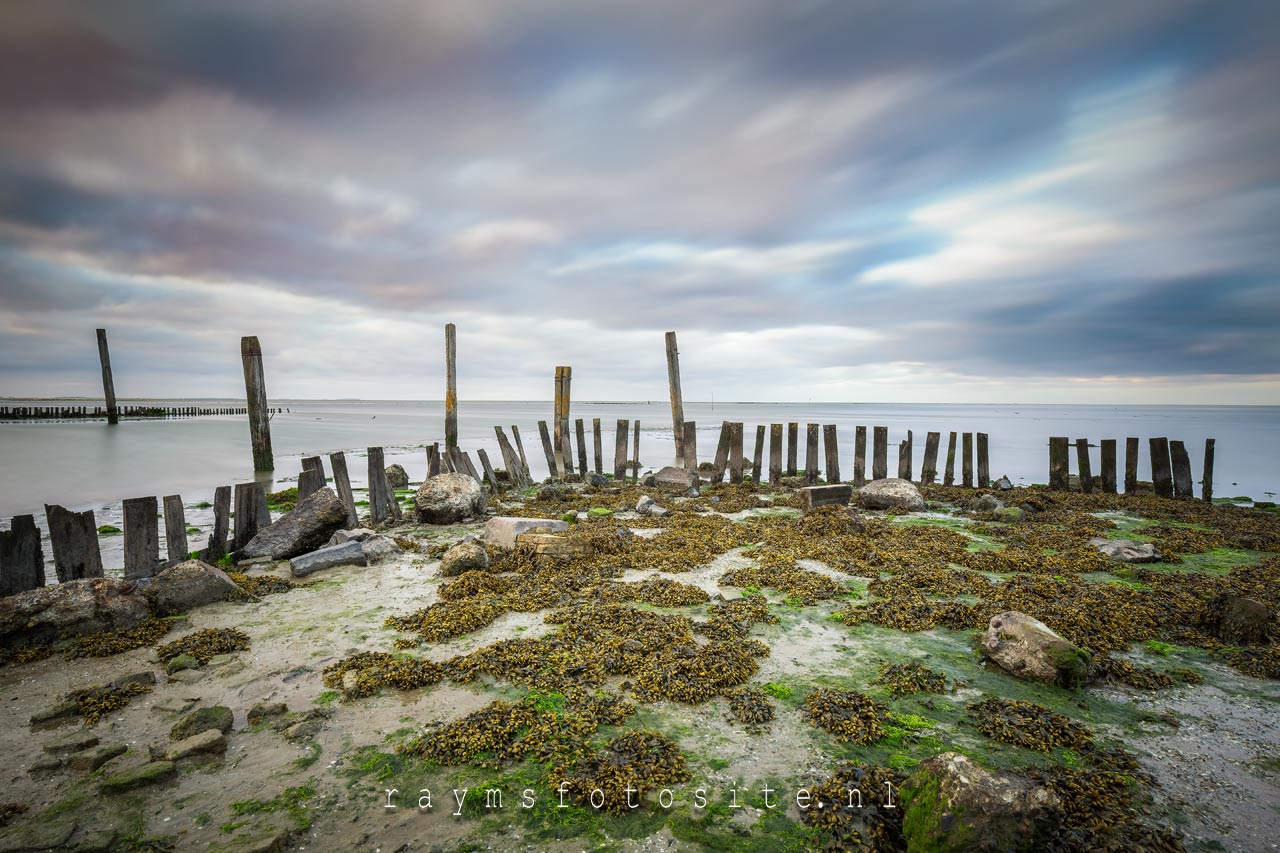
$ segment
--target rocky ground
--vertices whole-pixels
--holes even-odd
[[[1268,850],[1280,845],[1280,690],[1272,643],[1246,647],[1223,643],[1187,615],[1187,603],[1230,589],[1265,600],[1275,632],[1277,524],[1268,512],[1231,507],[1187,509],[1155,498],[1057,501],[1036,490],[1011,490],[995,505],[970,489],[925,489],[926,510],[824,510],[802,520],[790,489],[760,499],[742,487],[722,486],[693,498],[642,488],[564,489],[491,502],[490,513],[571,519],[565,544],[548,540],[543,557],[486,549],[486,567],[446,578],[440,561],[446,546],[483,532],[483,519],[441,526],[407,521],[388,532],[407,550],[366,566],[335,566],[295,579],[284,560],[245,567],[253,597],[204,605],[175,617],[146,645],[103,657],[12,659],[0,669],[4,805],[0,850],[653,850],[902,849],[923,830],[870,791],[888,779],[920,814],[934,755],[954,752],[994,789],[1006,784],[1027,804],[992,832],[1023,822],[1042,849]],[[982,654],[983,627],[1011,601],[1094,655],[1083,687],[1055,686],[1012,676]],[[608,766],[583,776],[593,750],[624,768],[644,765],[638,809],[594,809],[581,779],[610,779]],[[797,806],[797,792],[846,791],[859,779],[874,809],[854,818]],[[1164,550],[1165,561],[1137,566],[1099,555],[1087,542],[1099,534]],[[977,705],[987,699],[1028,703],[1012,734],[985,727]],[[61,717],[53,713],[74,690],[131,681],[140,685]],[[911,678],[942,677],[940,692],[893,690],[883,667],[919,663]],[[633,611],[654,634],[634,648],[603,624]],[[192,635],[197,659],[178,669],[156,647]],[[565,654],[523,669],[507,641]],[[744,720],[742,683],[768,712]],[[619,744],[630,735],[646,745],[623,764]],[[639,600],[618,594],[658,578],[684,586],[649,585]],[[689,624],[698,636],[686,652],[672,652]],[[642,494],[669,512],[633,512]],[[842,717],[854,694],[868,703]],[[557,784],[576,779],[562,805]],[[1027,578],[1029,593],[1003,586]]]

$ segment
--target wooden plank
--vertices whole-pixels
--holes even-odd
[[[40,531],[36,525],[34,515],[28,514],[12,517],[9,531],[0,532],[0,597],[9,596],[45,586],[44,559]]]
[[[585,436],[585,427],[584,420],[580,418],[575,420],[575,431],[577,443],[578,472],[586,481],[588,472],[586,443]]]
[[[330,454],[330,462],[336,491],[347,512],[347,528],[354,528],[358,523],[358,517],[344,452],[338,451]]]
[[[859,487],[865,484],[866,480],[865,472],[866,450],[866,440],[867,434],[865,426],[856,426],[855,431],[854,481],[854,485]]]
[[[499,485],[497,477],[486,452],[483,448],[477,449],[477,455],[480,460],[484,473],[486,479],[490,487],[491,492],[495,494],[499,492]]]
[[[1077,461],[1081,491],[1085,493],[1091,493],[1094,485],[1092,475],[1088,439],[1080,438],[1076,440]]]
[[[682,450],[686,469],[696,477],[699,477],[696,430],[696,422],[688,421],[682,425]]]
[[[244,336],[241,341],[242,368],[246,387],[247,408],[255,472],[268,472],[274,470],[274,464],[270,431],[270,414],[267,402],[261,346],[256,336]]]
[[[1201,496],[1203,501],[1211,502],[1213,498],[1213,476],[1215,445],[1215,438],[1207,438],[1205,443]]]
[[[85,578],[103,577],[103,570],[93,510],[74,512],[57,505],[45,505],[45,509],[56,573],[59,583]]]
[[[797,476],[799,433],[799,424],[793,422],[787,424],[787,435],[788,439],[787,458],[786,476],[791,477]]]
[[[445,447],[446,453],[452,448],[457,447],[458,441],[457,406],[456,337],[456,328],[454,324],[450,323],[445,326],[446,388],[445,399]]]
[[[230,527],[231,495],[232,491],[230,486],[220,486],[215,489],[213,504],[214,524],[205,549],[202,553],[202,558],[205,562],[216,565],[227,554],[228,538]]]
[[[1174,496],[1173,488],[1169,442],[1166,437],[1158,437],[1149,439],[1149,449],[1151,460],[1153,486],[1156,496],[1170,498]]]
[[[118,424],[118,410],[114,387],[113,378],[106,333],[106,329],[97,329],[96,331],[107,416],[109,424]]]
[[[1049,467],[1048,484],[1050,489],[1054,490],[1065,491],[1069,490],[1069,438],[1058,436],[1049,438]]]
[[[962,432],[962,464],[963,484],[965,488],[973,488],[973,434],[969,432]]]
[[[809,422],[806,426],[806,442],[805,471],[804,476],[806,485],[812,486],[817,483],[819,471],[818,457],[819,453],[819,424]]]
[[[977,432],[976,436],[977,458],[977,487],[982,488],[988,488],[990,484],[988,449],[988,437],[987,433]]]
[[[1124,494],[1135,494],[1137,490],[1139,457],[1140,453],[1139,437],[1126,437],[1124,488]]]
[[[680,374],[676,331],[668,331],[665,336],[666,354],[669,382],[669,393],[672,412],[676,467],[685,467],[683,443],[684,437],[683,425],[684,423]]]
[[[769,484],[775,487],[780,485],[782,477],[783,431],[783,424],[770,424],[770,439]]]
[[[729,439],[730,443],[729,458],[729,483],[734,484],[741,484],[743,480],[743,424],[739,422],[731,422],[729,426]]]
[[[563,479],[562,458],[554,451],[551,438],[546,421],[538,421],[538,428],[544,452],[551,477],[557,479]]]
[[[887,458],[888,428],[883,426],[874,426],[873,431],[873,469],[872,476],[873,480],[879,480],[887,478]]]
[[[616,423],[615,438],[614,480],[619,483],[625,480],[626,473],[628,438],[629,421],[625,419],[618,419]]]
[[[836,483],[817,486],[804,487],[798,490],[802,511],[806,513],[821,506],[837,505],[842,506],[848,504],[852,495],[852,485]]]
[[[765,444],[766,430],[765,425],[761,424],[756,426],[756,437],[752,462],[752,484],[758,488],[763,481],[764,476],[763,467],[763,456]],[[688,443],[686,440],[686,448],[688,448]]]
[[[921,473],[921,483],[927,485],[934,483],[937,476],[937,460],[940,438],[940,432],[931,431],[927,433],[924,457]]]
[[[640,458],[639,460],[640,437],[640,420],[634,420],[632,437],[633,445],[633,455],[632,462],[633,466],[632,479],[633,484],[637,483],[639,478]]]
[[[709,481],[716,484],[723,482],[724,475],[728,460],[730,439],[730,422],[723,421],[714,462],[714,467]]]
[[[1101,439],[1100,444],[1100,459],[1101,487],[1103,492],[1111,494],[1117,494],[1117,443],[1115,439]]]
[[[592,419],[594,460],[594,470],[597,475],[603,475],[602,436],[601,425],[601,421],[598,417]]]
[[[322,463],[318,456],[312,456],[301,459],[302,467],[298,480],[298,501],[300,502],[315,492],[325,487],[326,483]]]
[[[1183,441],[1174,440],[1169,443],[1171,456],[1174,491],[1174,497],[1181,499],[1190,499],[1194,498],[1192,473],[1189,456]]]
[[[167,557],[166,566],[172,566],[187,560],[190,552],[188,546],[184,508],[180,494],[164,496],[162,502],[165,526]]]
[[[159,560],[158,523],[158,504],[155,495],[125,499],[122,503],[123,508],[124,546],[124,578],[128,580],[152,577],[155,573]]]
[[[835,484],[840,482],[840,476],[837,440],[837,426],[833,424],[823,425],[823,433],[825,457],[825,475],[827,483]]]
[[[955,463],[957,439],[957,433],[953,431],[949,433],[949,437],[944,472],[944,486],[950,486],[954,485],[955,479]]]

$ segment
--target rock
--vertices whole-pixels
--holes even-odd
[[[338,566],[349,565],[366,566],[368,561],[363,548],[363,542],[352,541],[339,545],[324,547],[310,553],[295,557],[289,561],[291,575],[296,578],[301,578],[322,570]]]
[[[887,478],[866,483],[858,492],[859,503],[864,507],[870,509],[905,509],[911,511],[922,511],[925,507],[924,500],[915,485],[908,480],[897,478]]]
[[[1131,540],[1112,540],[1100,537],[1089,539],[1088,544],[1094,547],[1102,554],[1125,563],[1144,563],[1157,562],[1161,560],[1161,556],[1151,543],[1143,543]]]
[[[68,844],[68,849],[77,853],[110,853],[118,849],[117,844],[119,834],[114,826],[88,826],[81,828],[72,841]]]
[[[284,853],[288,847],[290,831],[269,827],[263,835],[246,839],[242,841],[237,837],[237,853]]]
[[[111,682],[111,686],[116,687],[122,687],[128,684],[137,684],[147,686],[154,685],[158,682],[155,672],[150,670],[146,670],[133,673],[118,677]]]
[[[477,481],[466,475],[454,473],[442,473],[425,481],[416,492],[415,501],[417,520],[421,523],[444,525],[460,522],[469,518],[482,516],[486,508],[486,500],[484,492]]]
[[[640,484],[648,488],[652,488],[657,486],[657,479],[656,475],[650,473],[643,476],[640,480]]]
[[[71,701],[65,701],[32,715],[29,720],[30,727],[34,730],[39,730],[51,728],[76,720],[79,716],[79,706],[77,702]]]
[[[1005,491],[1011,490],[1015,487],[1008,477],[1003,475],[993,483],[993,487],[998,490]]]
[[[588,556],[591,552],[591,546],[588,541],[569,537],[562,533],[545,533],[534,530],[520,535],[517,539],[517,547],[531,550],[538,556],[564,559]]]
[[[483,571],[489,568],[489,560],[486,550],[479,542],[472,540],[465,540],[454,545],[446,551],[441,560],[440,567],[441,576],[448,577],[456,576],[468,571],[476,570]]]
[[[324,546],[328,539],[347,522],[346,506],[331,488],[322,488],[300,501],[295,508],[258,532],[245,546],[241,553],[241,557],[270,557],[274,559],[287,559],[313,551]]]
[[[970,509],[977,512],[993,512],[1004,507],[1004,503],[992,495],[988,494],[984,494],[972,500],[969,504]]]
[[[568,529],[568,524],[562,520],[501,516],[497,516],[486,521],[483,536],[485,543],[506,549],[513,549],[516,545],[516,539],[519,534],[538,528],[546,528],[553,532],[562,532]]]
[[[124,791],[162,781],[173,775],[176,769],[175,764],[171,761],[151,761],[139,767],[109,776],[102,784],[102,791],[107,792]]]
[[[245,662],[238,660],[234,660],[219,668],[215,674],[219,677],[226,677],[237,674],[243,671],[247,668]]]
[[[410,481],[407,473],[401,465],[397,464],[392,464],[385,468],[387,480],[392,489],[397,490],[407,489]]]
[[[230,708],[223,706],[212,706],[198,709],[189,713],[176,723],[171,729],[169,735],[170,740],[179,741],[208,730],[216,730],[224,734],[230,731],[233,724],[233,714]]]
[[[339,530],[334,533],[327,542],[326,545],[335,545],[342,544],[349,541],[362,541],[377,534],[369,528],[357,528],[348,530]]]
[[[558,501],[563,500],[566,496],[566,490],[554,483],[549,483],[540,486],[535,495],[535,499],[541,501]]]
[[[386,559],[403,554],[402,550],[393,539],[387,536],[378,535],[363,539],[359,543],[366,559],[366,563],[371,565]]]
[[[99,742],[98,737],[84,728],[60,736],[45,743],[43,748],[46,753],[55,754],[61,754],[81,751],[96,746]]]
[[[698,485],[698,478],[683,467],[667,466],[660,469],[654,476],[654,486],[665,491],[684,492]]]
[[[1270,635],[1271,612],[1267,605],[1259,601],[1223,592],[1210,601],[1205,609],[1206,616],[1202,620],[1215,636],[1231,645],[1258,645],[1267,643]]]
[[[1019,611],[1009,611],[992,617],[982,642],[984,653],[1003,670],[1014,676],[1070,688],[1078,687],[1088,673],[1090,654],[1061,637],[1041,622]]]
[[[219,601],[242,599],[247,597],[246,593],[220,569],[199,560],[189,560],[161,571],[144,590],[144,594],[157,615],[168,616]]]
[[[831,485],[813,486],[805,487],[799,490],[802,510],[806,512],[823,506],[834,505],[847,505],[852,495],[852,486],[848,484],[829,484]]]
[[[947,752],[925,760],[902,789],[903,827],[908,849],[951,852],[971,851],[1006,851],[1039,849],[1057,821],[1060,798],[1050,789],[1023,775],[1008,771],[987,771],[959,753]]]
[[[315,737],[321,730],[323,726],[323,720],[313,718],[295,723],[285,730],[284,735],[287,739],[296,740],[309,739]]]
[[[253,726],[270,718],[284,715],[289,712],[286,704],[282,702],[264,702],[255,703],[247,712],[248,725]]]
[[[147,601],[134,584],[107,578],[89,578],[53,584],[0,599],[0,648],[18,648],[45,643],[70,635],[84,635],[103,631],[131,629],[147,619],[150,615]]]
[[[234,655],[228,653],[216,655],[210,658],[207,664],[210,668],[216,668],[224,666],[235,660]]]
[[[69,814],[52,819],[27,820],[0,833],[0,853],[27,853],[27,851],[43,851],[57,849],[64,849],[77,827],[75,820]]]
[[[171,697],[160,698],[152,704],[151,709],[159,713],[178,714],[184,714],[194,706],[198,700],[194,698],[186,697]]]
[[[598,474],[593,472],[590,472],[583,477],[583,482],[592,487],[603,487],[610,484],[610,479],[602,474]]]
[[[185,669],[174,673],[169,676],[169,681],[189,685],[197,683],[205,679],[206,673],[196,669]]]
[[[642,495],[637,502],[635,509],[636,512],[642,515],[646,515],[651,508],[656,505],[653,498],[647,495]]]
[[[125,753],[128,748],[123,744],[108,744],[104,745],[98,745],[75,753],[67,757],[66,765],[69,769],[80,772],[92,772],[114,758]]]
[[[1021,522],[1025,520],[1027,514],[1025,510],[1019,507],[1002,507],[995,510],[993,514],[996,521],[1011,523]]]
[[[200,668],[199,660],[193,656],[188,654],[180,654],[169,660],[166,665],[166,670],[169,675],[185,670],[192,670]]]
[[[61,770],[63,762],[61,758],[51,755],[47,755],[36,759],[31,763],[27,769],[28,774],[35,778],[40,778],[48,776]]]
[[[847,532],[852,533],[864,533],[866,529],[866,520],[854,506],[845,507],[844,514],[847,526]]]
[[[173,743],[165,753],[165,761],[176,761],[201,754],[218,754],[225,753],[227,746],[226,738],[224,734],[216,729],[209,729],[190,737]]]

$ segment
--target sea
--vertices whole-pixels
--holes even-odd
[[[868,426],[868,469],[872,426],[889,428],[889,471],[896,474],[898,444],[913,432],[913,475],[918,478],[928,431],[942,433],[938,466],[941,470],[949,431],[988,433],[991,474],[1021,485],[1047,482],[1049,436],[1118,440],[1122,472],[1125,437],[1141,438],[1139,479],[1151,479],[1147,438],[1163,436],[1186,443],[1199,495],[1205,438],[1215,438],[1214,496],[1274,500],[1280,485],[1280,406],[1166,406],[684,402],[684,420],[696,422],[699,460],[713,458],[722,421],[744,423],[744,457],[751,460],[757,424],[800,423],[800,467],[804,466],[805,423],[836,424],[842,477],[852,477],[855,427]],[[45,504],[95,511],[96,524],[120,526],[122,499],[180,494],[186,506],[190,550],[201,548],[212,526],[212,512],[197,505],[211,500],[216,487],[255,479],[246,416],[203,416],[171,419],[125,419],[113,427],[102,420],[0,422],[0,530],[9,528],[11,516],[32,513],[43,531]],[[441,401],[271,399],[270,405],[288,410],[272,416],[271,435],[276,465],[273,474],[258,477],[270,491],[295,484],[303,457],[345,450],[354,488],[367,485],[366,447],[384,447],[386,464],[401,463],[415,483],[426,475],[426,445],[444,440],[444,407]],[[641,470],[655,470],[674,461],[673,425],[669,400],[574,402],[570,419],[585,419],[589,464],[593,464],[591,419],[601,420],[604,471],[612,471],[616,421],[639,421]],[[473,455],[483,447],[496,468],[502,464],[493,427],[519,428],[530,469],[539,480],[548,473],[538,429],[539,420],[553,421],[552,401],[461,401],[458,406],[460,447]],[[243,407],[243,399],[120,399],[120,405]],[[100,537],[107,574],[122,570],[122,541],[119,535]],[[11,406],[101,405],[101,400],[5,400]],[[1092,447],[1092,471],[1099,472],[1098,447]],[[53,577],[51,552],[46,541],[47,576]]]

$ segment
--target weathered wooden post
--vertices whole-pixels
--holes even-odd
[[[900,442],[898,450],[898,461],[897,478],[911,481],[912,465],[912,452],[910,434],[910,430],[907,438]]]
[[[833,424],[823,425],[826,481],[830,484],[840,483],[840,476],[837,437],[837,425]]]
[[[427,480],[441,473],[443,467],[438,442],[434,442],[426,447],[427,465]]]
[[[696,431],[696,422],[686,421],[682,426],[682,448],[685,467],[688,472],[698,478],[698,461]]]
[[[1215,444],[1215,438],[1207,438],[1205,442],[1204,460],[1202,480],[1202,500],[1206,502],[1212,502],[1213,496],[1213,475]]]
[[[788,442],[786,476],[793,477],[797,475],[799,432],[799,423],[787,423],[787,430]]]
[[[220,486],[215,489],[213,504],[214,524],[205,549],[202,553],[202,558],[205,562],[216,565],[227,553],[227,539],[230,528],[231,486]]]
[[[533,482],[530,469],[517,425],[512,425],[512,435],[519,457],[525,481],[531,485]]]
[[[59,583],[85,578],[103,577],[103,570],[94,515],[94,511],[72,512],[58,505],[45,505],[45,509],[56,573]]]
[[[1100,448],[1101,488],[1104,493],[1117,494],[1117,441],[1113,439],[1100,439]]]
[[[783,455],[783,424],[770,424],[769,472],[768,477],[770,486],[779,486],[783,475],[782,459]]]
[[[807,485],[813,485],[817,482],[819,470],[818,456],[819,452],[819,424],[806,423],[806,449],[804,478]]]
[[[973,434],[969,432],[962,432],[962,462],[963,484],[965,488],[973,488]]]
[[[977,432],[976,436],[977,458],[977,487],[987,489],[990,485],[988,448],[988,437],[987,433]]]
[[[722,483],[728,462],[730,438],[730,426],[728,421],[723,421],[718,441],[711,474],[709,481],[714,484]]]
[[[729,483],[734,484],[741,484],[743,480],[743,423],[733,422],[729,424],[730,451],[729,458]]]
[[[1135,494],[1137,490],[1139,457],[1140,453],[1139,437],[1126,437],[1124,488],[1124,494]]]
[[[875,426],[873,430],[873,463],[872,480],[878,480],[887,478],[887,446],[888,428],[883,426]]]
[[[241,342],[242,365],[246,388],[247,408],[255,472],[271,472],[274,468],[274,464],[270,431],[270,415],[267,403],[261,345],[256,336],[244,336]]]
[[[921,483],[927,485],[934,483],[937,476],[937,456],[939,447],[940,433],[931,431],[927,433],[924,458],[921,473]]]
[[[124,546],[124,576],[126,580],[152,577],[159,561],[157,498],[154,496],[125,499],[123,503]]]
[[[395,500],[391,493],[390,485],[386,477],[383,447],[368,447],[367,452],[367,475],[370,516],[371,522],[376,525],[389,520],[392,515],[391,503]]]
[[[588,479],[587,477],[588,471],[584,420],[580,418],[575,420],[575,429],[577,444],[578,466],[578,473],[583,477],[584,481]]]
[[[252,539],[261,528],[270,524],[269,511],[266,506],[266,495],[261,483],[254,481],[246,483],[236,484],[234,494],[234,530],[232,550],[238,552]]]
[[[45,586],[44,559],[40,531],[36,525],[33,514],[12,517],[9,531],[0,532],[0,598]]]
[[[563,462],[563,466],[566,476],[573,476],[575,473],[573,462],[572,431],[566,427],[562,434],[562,438],[561,457]]]
[[[446,388],[445,399],[445,447],[446,451],[458,445],[457,405],[456,342],[456,328],[454,324],[450,323],[445,326]]]
[[[167,552],[167,566],[172,566],[187,560],[189,555],[184,508],[180,495],[163,496],[163,509],[165,525]]]
[[[866,436],[866,426],[856,426],[855,431],[854,481],[854,485],[859,487],[865,484]]]
[[[683,407],[676,332],[668,331],[665,336],[667,368],[668,368],[670,401],[672,412],[676,467],[687,467],[684,461]]]
[[[639,458],[640,438],[640,420],[633,420],[633,465],[632,484],[638,483],[639,475],[640,462]]]
[[[1169,442],[1166,437],[1150,438],[1149,443],[1154,491],[1157,496],[1168,498],[1173,498],[1173,489]]]
[[[564,474],[562,466],[563,460],[561,454],[555,453],[546,421],[539,421],[538,424],[540,437],[549,469],[550,477],[563,480]]]
[[[752,464],[752,481],[757,490],[764,480],[765,474],[763,469],[766,434],[766,426],[762,424],[756,426],[756,436]]]
[[[494,429],[504,467],[508,474],[508,478],[511,485],[516,488],[524,487],[519,464],[515,457],[514,451],[507,440],[501,427],[496,425]]]
[[[477,450],[477,455],[480,460],[485,477],[490,487],[491,493],[497,494],[499,490],[499,485],[496,474],[491,464],[485,449],[481,448]]]
[[[344,452],[338,451],[330,454],[331,469],[333,473],[335,489],[347,512],[347,523],[349,528],[354,528],[358,522],[358,517],[354,501],[354,494],[351,486]]]
[[[1170,444],[1174,490],[1174,497],[1181,499],[1190,499],[1194,498],[1192,473],[1188,454],[1183,441],[1173,439]]]
[[[1092,493],[1093,485],[1088,439],[1083,437],[1076,440],[1077,460],[1080,486],[1083,493]]]
[[[298,488],[297,501],[300,502],[315,492],[325,487],[326,482],[321,459],[317,456],[309,456],[301,459],[302,469],[298,478]]]
[[[1069,490],[1069,437],[1050,437],[1049,442],[1049,465],[1048,484],[1050,489],[1064,491]]]
[[[107,338],[105,328],[96,330],[107,416],[109,424],[118,424],[118,411],[115,394]]]
[[[571,366],[556,366],[555,371],[552,449],[556,469],[562,477],[566,474],[572,473],[572,456],[570,451],[567,456],[565,448],[567,439],[570,405]]]
[[[618,419],[616,424],[615,441],[614,480],[620,483],[625,481],[626,473],[629,423],[628,419]]]
[[[592,419],[594,460],[594,470],[597,475],[603,475],[602,437],[601,436],[601,421],[598,417]]]
[[[949,432],[948,444],[944,469],[944,480],[943,485],[948,487],[954,485],[954,474],[957,440],[957,432]]]

